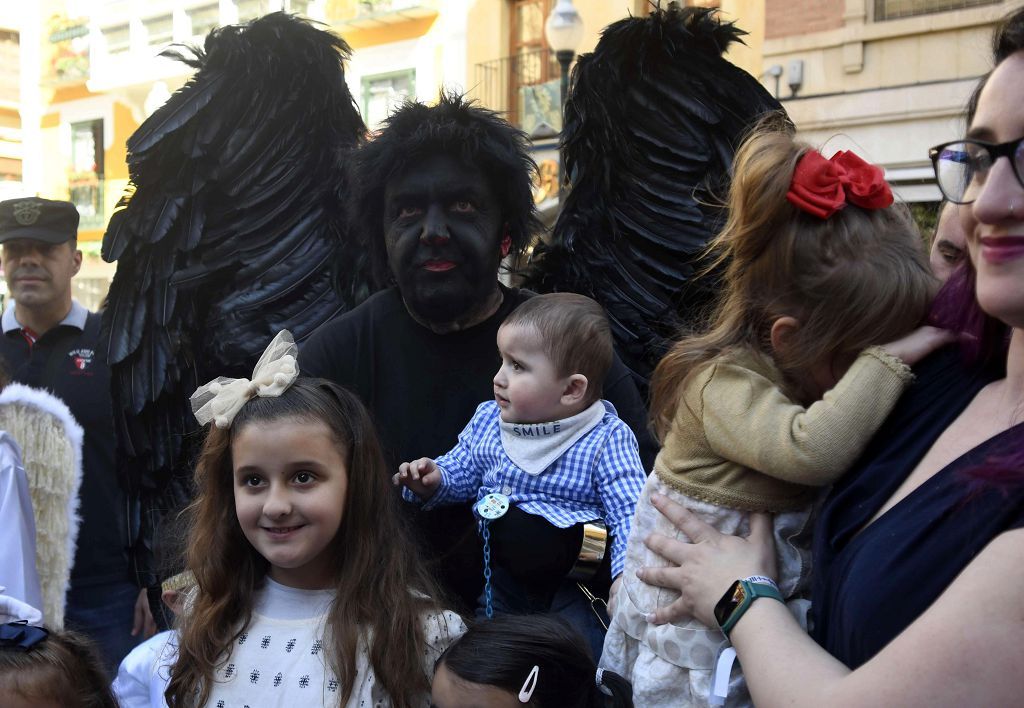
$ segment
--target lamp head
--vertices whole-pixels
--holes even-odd
[[[581,18],[571,0],[558,0],[548,17],[545,24],[545,34],[549,47],[556,52],[570,52],[575,53],[583,38],[584,26]]]

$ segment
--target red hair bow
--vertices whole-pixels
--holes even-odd
[[[788,201],[800,209],[821,219],[827,219],[842,208],[848,202],[865,209],[879,209],[889,207],[893,202],[893,196],[880,167],[866,162],[852,152],[840,150],[828,161],[816,150],[809,150],[798,160],[787,196]]]

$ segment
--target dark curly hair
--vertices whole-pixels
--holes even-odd
[[[532,177],[537,168],[529,153],[527,136],[496,113],[481,107],[455,92],[442,92],[436,105],[431,106],[408,100],[388,118],[379,134],[359,147],[350,160],[349,212],[351,232],[362,241],[370,256],[374,278],[381,287],[391,282],[384,239],[384,211],[385,193],[388,183],[427,156],[447,154],[477,168],[490,179],[492,190],[500,202],[502,222],[508,224],[513,252],[522,252],[542,228],[532,196]]]

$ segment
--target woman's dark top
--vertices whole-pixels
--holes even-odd
[[[871,658],[922,614],[969,563],[994,537],[1007,530],[1024,526],[1024,484],[998,486],[978,482],[964,473],[993,455],[1024,443],[1024,423],[1002,432],[956,459],[865,528],[865,526],[917,465],[936,439],[959,415],[982,387],[1002,374],[998,372],[967,371],[955,351],[946,350],[933,355],[915,369],[917,378],[853,469],[837,483],[823,505],[815,527],[812,637],[852,670]]]

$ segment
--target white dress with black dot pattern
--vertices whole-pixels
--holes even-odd
[[[236,640],[229,658],[215,673],[215,682],[205,708],[292,708],[311,706],[339,707],[342,688],[328,665],[325,648],[324,623],[333,595],[332,591],[311,591],[286,587],[267,578],[264,588],[258,592],[251,624]],[[424,629],[429,646],[423,665],[428,678],[432,678],[435,659],[467,628],[455,613],[424,616]],[[392,704],[375,679],[365,647],[360,647],[356,662],[358,685],[354,687],[346,708],[386,708]],[[429,696],[424,695],[423,706],[429,706]]]

